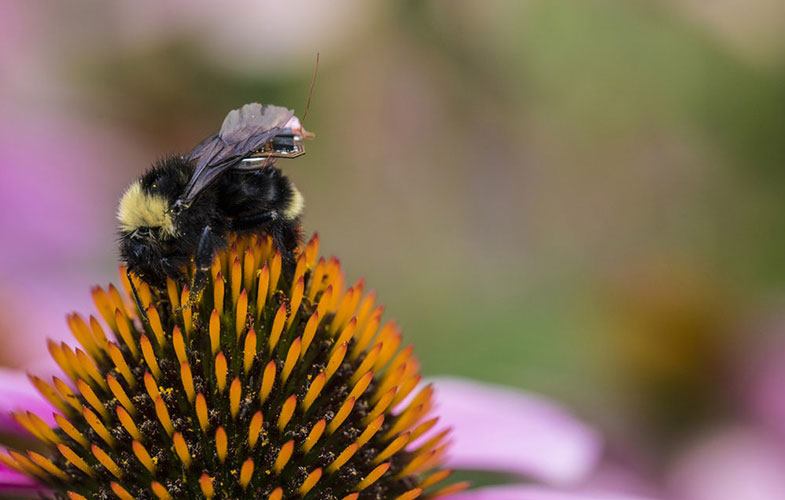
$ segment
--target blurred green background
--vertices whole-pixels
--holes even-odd
[[[186,151],[218,127],[227,111],[252,100],[286,105],[302,116],[317,50],[322,58],[306,127],[317,135],[304,158],[281,165],[307,198],[306,230],[320,233],[323,253],[339,255],[351,280],[364,276],[416,346],[426,375],[454,374],[539,392],[563,401],[608,434],[612,445],[653,478],[684,438],[739,413],[733,391],[738,360],[774,333],[749,327],[781,309],[785,267],[785,4],[777,0],[741,1],[540,0],[479,2],[448,0],[378,3],[361,1],[191,3],[171,0],[117,4],[89,1],[4,3],[2,67],[4,214],[0,295],[17,304],[0,325],[9,338],[1,357],[3,364],[26,367],[44,351],[42,337],[65,335],[63,313],[89,306],[88,286],[114,279],[116,267],[114,216],[116,202],[126,185],[160,155]],[[55,291],[60,299],[47,311],[59,333],[36,329],[32,347],[18,328],[36,314],[35,303]],[[50,242],[53,227],[65,235]]]

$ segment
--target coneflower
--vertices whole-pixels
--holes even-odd
[[[83,499],[251,499],[411,500],[420,497],[433,498],[463,489],[465,483],[438,486],[451,472],[438,469],[448,444],[448,431],[435,429],[437,418],[430,416],[432,387],[419,388],[419,364],[410,347],[401,348],[401,334],[394,322],[382,323],[382,309],[360,281],[346,289],[338,259],[319,259],[317,236],[302,249],[293,272],[282,273],[281,257],[267,237],[239,238],[215,259],[209,284],[197,301],[189,301],[189,291],[170,281],[164,292],[134,280],[149,322],[143,322],[130,298],[130,285],[121,269],[122,292],[112,285],[92,290],[99,317],[71,315],[67,321],[80,347],[49,341],[49,351],[69,380],[54,377],[51,382],[32,376],[31,381],[57,410],[55,427],[30,412],[16,412],[13,417],[45,446],[37,451],[11,451],[0,457],[4,464],[30,476],[52,490],[56,498]]]

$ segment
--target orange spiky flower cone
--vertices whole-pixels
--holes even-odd
[[[33,477],[53,490],[57,498],[81,499],[188,498],[330,499],[341,500],[434,498],[466,486],[459,484],[437,489],[450,472],[438,469],[447,446],[447,432],[435,433],[431,439],[414,441],[433,428],[438,419],[430,417],[432,388],[426,387],[415,393],[421,375],[411,347],[400,349],[401,335],[394,323],[381,324],[383,308],[375,304],[374,293],[365,295],[362,280],[345,290],[339,261],[318,259],[318,237],[314,237],[301,251],[291,280],[282,277],[280,256],[267,237],[239,238],[216,258],[207,288],[194,306],[186,307],[189,292],[170,281],[165,292],[152,289],[141,281],[134,281],[150,322],[143,324],[129,297],[130,285],[121,271],[126,296],[113,286],[93,289],[93,297],[101,320],[71,315],[67,321],[81,348],[49,342],[49,351],[70,380],[30,378],[57,411],[54,429],[30,412],[14,414],[17,421],[46,446],[47,453],[11,451],[0,457],[3,463]]]

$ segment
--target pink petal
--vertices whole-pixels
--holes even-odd
[[[742,403],[746,409],[764,425],[778,432],[781,437],[785,437],[785,376],[785,338],[782,334],[783,326],[783,320],[767,328],[771,330],[771,334],[764,337],[753,353],[745,363],[744,370],[739,378],[744,381],[740,392],[743,399]]]
[[[443,499],[446,500],[646,500],[641,497],[633,497],[624,495],[597,493],[580,493],[564,492],[540,487],[524,486],[506,486],[502,487],[494,487],[467,491],[456,495],[452,495]]]
[[[453,444],[449,451],[447,466],[456,468],[494,470],[520,474],[555,484],[573,483],[585,477],[597,463],[601,448],[600,438],[597,433],[574,417],[565,409],[543,398],[507,388],[452,378],[440,378],[432,381],[435,388],[436,415],[440,415],[440,427],[449,426],[453,428]]]
[[[706,437],[691,446],[675,463],[669,479],[670,487],[678,499],[693,500],[782,500],[785,496],[785,449],[782,442],[777,439],[778,435],[752,428],[728,428]]]
[[[24,373],[0,367],[0,433],[20,433],[27,432],[11,417],[10,412],[24,410],[30,411],[41,418],[50,425],[55,425],[52,415],[54,407],[40,395]]]
[[[0,463],[0,493],[17,491],[21,489],[24,490],[37,490],[42,489],[42,486],[27,476],[20,473],[15,470],[11,469]]]

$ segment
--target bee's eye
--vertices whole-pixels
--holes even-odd
[[[149,237],[151,232],[151,228],[149,227],[143,227],[145,226],[137,228],[134,232],[134,236],[135,236],[139,238],[144,238]]]

